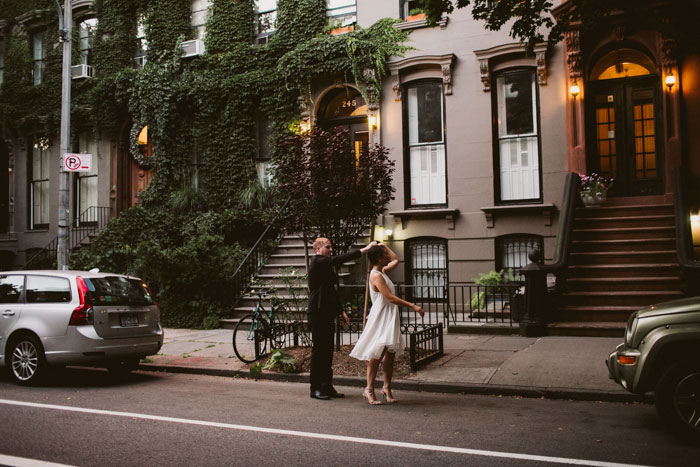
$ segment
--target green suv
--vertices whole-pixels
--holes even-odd
[[[628,391],[639,394],[654,391],[657,411],[666,424],[687,439],[700,442],[700,296],[667,302],[644,308],[632,314],[627,325],[624,343],[620,344],[609,356],[606,363],[611,377]]]

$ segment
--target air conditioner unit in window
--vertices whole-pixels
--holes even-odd
[[[144,67],[147,61],[147,57],[146,55],[142,55],[140,56],[134,57],[134,67],[136,68],[140,68]]]
[[[88,65],[82,64],[77,65],[73,65],[71,68],[71,73],[72,79],[93,78],[93,67]]]
[[[205,49],[203,41],[198,39],[190,40],[182,42],[181,46],[183,50],[183,57],[189,57],[202,55],[204,53]]]

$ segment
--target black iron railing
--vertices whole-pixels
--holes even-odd
[[[443,331],[442,323],[435,326],[431,326],[419,331],[410,334],[409,355],[410,367],[412,371],[416,371],[421,366],[440,357],[444,354]]]
[[[256,276],[279,244],[285,233],[284,227],[278,222],[279,218],[279,213],[266,228],[241,262],[234,273],[232,279],[232,286],[236,292],[234,303],[234,308],[240,300]],[[287,200],[280,210],[282,213],[289,202]]]
[[[566,179],[556,237],[552,264],[543,264],[543,252],[535,251],[529,255],[531,262],[521,270],[525,277],[526,286],[524,304],[524,311],[520,318],[520,334],[527,336],[543,335],[547,319],[553,314],[556,308],[556,298],[566,287],[566,277],[572,233],[575,217],[576,206],[580,201],[578,194],[580,186],[580,177],[575,173],[569,173]],[[549,296],[546,280],[547,274],[554,274],[556,278],[556,287],[553,298]]]
[[[68,249],[73,250],[78,246],[87,238],[91,236],[96,235],[104,228],[111,219],[110,208],[108,207],[91,206],[81,213],[75,221],[68,226]],[[24,269],[41,268],[54,269],[56,266],[59,237],[57,236],[47,245],[29,258],[25,264]]]

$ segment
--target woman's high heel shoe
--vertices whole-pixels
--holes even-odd
[[[390,388],[382,388],[381,390],[381,394],[383,395],[386,402],[391,404],[392,403],[396,403],[397,401],[393,396]]]
[[[381,405],[381,402],[376,399],[373,389],[365,389],[362,394],[365,399],[367,400],[368,404],[373,405]]]

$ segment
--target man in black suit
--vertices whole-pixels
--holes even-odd
[[[321,400],[343,397],[344,395],[336,391],[332,384],[332,369],[334,326],[335,318],[341,315],[345,325],[349,324],[349,318],[342,309],[337,289],[338,277],[335,268],[343,263],[359,257],[378,242],[373,242],[359,250],[352,250],[345,254],[333,257],[331,243],[327,238],[319,237],[314,241],[313,245],[316,255],[311,258],[308,274],[309,298],[307,313],[313,341],[310,369],[310,397]]]

